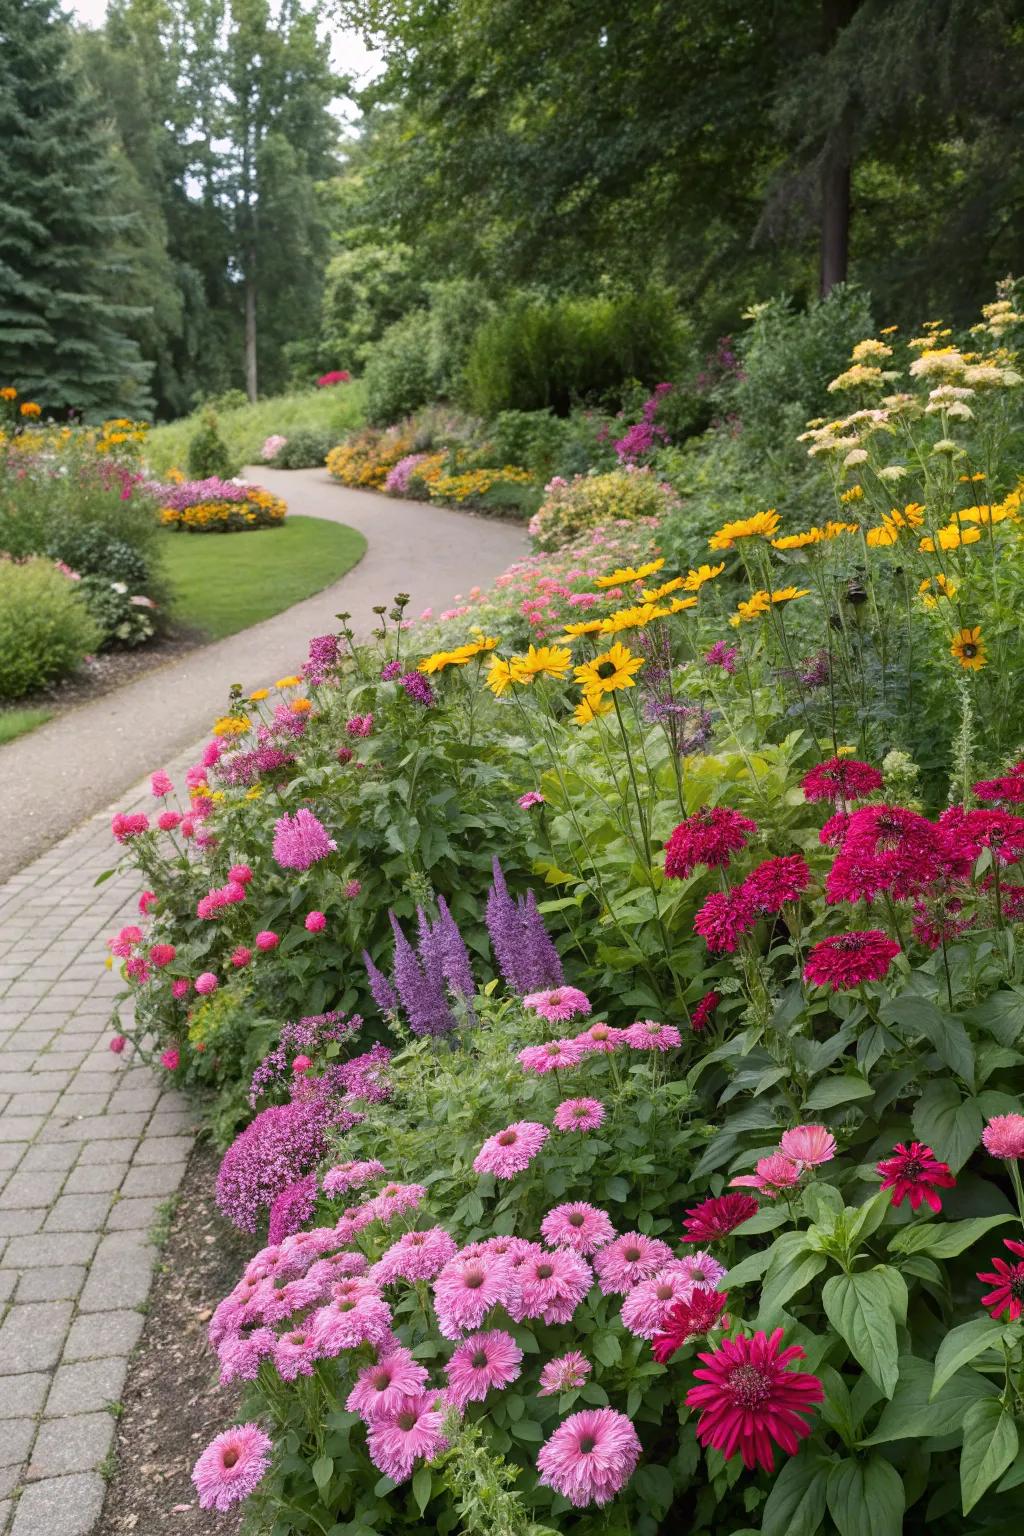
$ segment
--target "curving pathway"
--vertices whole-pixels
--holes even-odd
[[[112,810],[147,806],[147,771],[163,765],[178,780],[233,680],[252,688],[301,663],[309,635],[334,628],[336,611],[349,609],[362,629],[371,628],[372,606],[408,589],[414,611],[447,605],[457,592],[498,574],[527,547],[521,529],[451,511],[340,489],[322,472],[261,472],[259,476],[303,512],[344,522],[366,534],[369,548],[362,562],[330,588],[248,631],[203,649],[0,749],[0,892],[0,1532],[12,1536],[93,1536],[101,1516],[119,1398],[142,1327],[157,1254],[147,1235],[163,1204],[178,1188],[194,1136],[188,1105],[147,1068],[109,1052],[107,1023],[118,983],[104,965],[104,941],[119,925],[136,919],[137,883],[131,875],[95,882],[116,858],[108,824]]]
[[[403,590],[411,593],[410,613],[447,607],[457,593],[491,580],[527,550],[527,538],[519,525],[339,486],[322,470],[283,472],[258,467],[249,475],[285,498],[293,511],[346,524],[365,534],[369,547],[362,560],[336,583],[270,619],[155,670],[108,695],[78,707],[0,749],[0,880],[4,879],[118,795],[142,775],[198,739],[226,706],[228,685],[236,681],[249,690],[299,667],[310,635],[336,629],[336,612],[351,611],[355,628],[367,633],[374,622],[371,609]]]

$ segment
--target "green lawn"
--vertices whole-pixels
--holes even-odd
[[[351,430],[363,424],[365,415],[364,392],[360,381],[349,384],[291,393],[258,401],[255,405],[240,407],[218,412],[218,430],[237,466],[259,463],[262,444],[272,433],[288,436],[290,432],[301,429],[326,431],[339,443]],[[201,412],[151,430],[146,444],[146,461],[154,474],[162,475],[173,466],[187,472],[188,443],[200,426]]]
[[[268,618],[329,585],[351,568],[366,551],[364,536],[347,527],[320,519],[290,515],[281,527],[227,534],[193,534],[168,530],[160,532],[163,570],[172,589],[171,613],[177,621],[204,632],[211,639],[222,638]]]
[[[52,717],[53,711],[45,708],[0,709],[0,745],[7,743],[45,723]]]

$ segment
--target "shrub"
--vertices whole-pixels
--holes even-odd
[[[0,699],[10,701],[54,683],[72,672],[89,652],[97,649],[102,634],[76,590],[77,583],[64,576],[47,559],[31,558],[22,563],[0,558]]]
[[[81,575],[95,575],[122,583],[133,592],[144,593],[149,590],[149,570],[146,558],[137,548],[111,533],[101,525],[88,523],[80,525],[68,521],[62,523],[53,533],[45,551],[52,559],[60,561]]]
[[[617,400],[626,381],[636,379],[651,386],[677,371],[686,347],[687,329],[668,290],[651,287],[641,292],[617,297],[565,298],[550,302],[526,297],[516,298],[478,328],[466,364],[467,399],[474,410],[488,418],[507,410],[552,410],[564,417],[575,400],[603,398]]]
[[[263,488],[236,480],[226,481],[213,476],[199,481],[177,483],[161,489],[160,519],[165,526],[192,532],[230,532],[280,526],[287,513],[286,503]]]
[[[415,310],[388,328],[372,351],[364,373],[368,418],[375,424],[385,426],[405,417],[432,398],[434,394],[434,377],[430,365],[431,323],[426,310]]]
[[[554,550],[586,530],[604,524],[661,518],[678,506],[678,499],[671,486],[662,481],[649,469],[626,468],[602,474],[576,476],[570,483],[556,478],[546,488],[546,498],[530,525],[530,532],[540,550]]]
[[[83,575],[78,586],[78,591],[89,612],[101,630],[100,649],[119,647],[130,649],[145,643],[154,635],[157,626],[155,616],[156,606],[152,599],[134,590],[122,580],[112,580],[102,575]]]
[[[293,431],[273,456],[272,461],[275,467],[288,470],[322,467],[335,440],[334,434],[328,431],[311,429]]]
[[[232,464],[229,452],[219,433],[217,414],[211,409],[204,411],[198,431],[189,441],[187,463],[189,473],[196,481],[216,476],[228,479],[235,473],[236,466]]]

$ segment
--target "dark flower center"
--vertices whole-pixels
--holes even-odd
[[[576,1228],[580,1228],[584,1226],[585,1222],[585,1217],[583,1213],[579,1212],[574,1212],[569,1215],[569,1224]]]
[[[472,1270],[465,1275],[465,1284],[467,1288],[472,1289],[480,1288],[483,1284],[484,1277],[482,1271],[478,1270]]]
[[[504,1147],[513,1145],[518,1140],[515,1131],[507,1130],[498,1135],[496,1139],[497,1145]]]
[[[230,1469],[236,1465],[240,1458],[238,1450],[232,1447],[226,1450],[223,1455],[223,1465],[226,1469]]]
[[[595,670],[599,678],[606,679],[614,675],[617,669],[613,662],[605,660],[598,663]]]
[[[970,659],[977,655],[978,651],[978,646],[969,642],[962,644],[961,650],[963,657]]]
[[[637,1263],[641,1258],[641,1251],[636,1247],[628,1247],[623,1250],[623,1257],[627,1263]]]
[[[380,1391],[385,1391],[391,1386],[391,1374],[388,1369],[382,1368],[375,1373],[372,1379],[372,1384],[375,1390]]]
[[[729,1374],[728,1385],[737,1406],[751,1410],[763,1408],[771,1401],[772,1390],[770,1379],[763,1371],[751,1365],[740,1365]]]
[[[591,1453],[595,1449],[596,1443],[596,1437],[592,1435],[585,1435],[580,1438],[578,1445],[580,1453],[587,1454]]]
[[[472,1357],[471,1362],[472,1366],[476,1369],[482,1369],[486,1367],[488,1363],[488,1357],[485,1351],[481,1349],[475,1352]]]
[[[1024,1302],[1024,1264],[1019,1264],[1014,1267],[1009,1284],[1010,1297],[1015,1301]]]
[[[553,1266],[548,1263],[542,1263],[537,1266],[535,1273],[537,1278],[542,1279],[550,1278],[554,1272]]]
[[[900,1173],[901,1177],[908,1180],[918,1180],[922,1177],[924,1170],[922,1163],[918,1158],[909,1158],[903,1163]]]
[[[417,1420],[416,1414],[410,1411],[405,1411],[397,1415],[396,1420],[397,1426],[404,1431],[410,1431],[416,1426]]]
[[[671,1299],[674,1294],[672,1286],[664,1284],[657,1287],[656,1292],[656,1298],[660,1301],[665,1301]]]

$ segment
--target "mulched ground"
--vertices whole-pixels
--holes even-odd
[[[205,642],[204,637],[197,632],[179,626],[170,634],[131,650],[115,650],[99,654],[86,662],[72,675],[54,686],[18,700],[19,707],[31,708],[45,707],[57,712],[98,698],[150,671],[176,661]]]
[[[242,1524],[238,1511],[226,1515],[200,1511],[189,1473],[197,1456],[212,1437],[236,1421],[237,1393],[218,1386],[216,1361],[206,1342],[206,1327],[214,1305],[231,1289],[252,1252],[252,1242],[222,1220],[212,1196],[220,1156],[207,1142],[201,1142],[192,1155],[152,1289],[145,1331],[129,1371],[116,1443],[116,1466],[95,1536],[164,1536],[237,1536]]]

